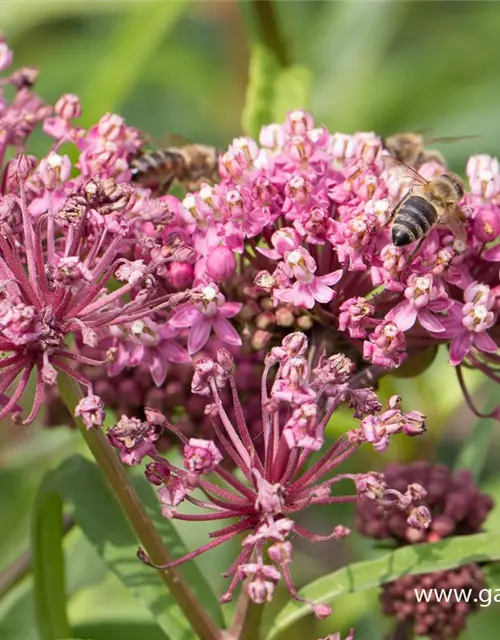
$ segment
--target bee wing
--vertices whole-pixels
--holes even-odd
[[[450,143],[466,139],[474,139],[480,137],[480,136],[472,134],[472,135],[449,136],[439,137],[434,137],[428,141],[429,144],[436,143]]]
[[[155,149],[181,148],[192,145],[193,143],[180,135],[171,133],[165,133],[160,136],[152,136],[143,134],[143,138],[147,145]]]
[[[447,225],[458,240],[466,242],[467,238],[467,231],[466,226],[467,216],[465,211],[461,208],[454,205],[449,205],[444,211],[440,219],[440,223]]]
[[[395,174],[397,178],[402,185],[410,187],[415,186],[425,186],[429,182],[415,170],[413,168],[406,164],[389,155],[382,155],[382,161],[386,170]]]

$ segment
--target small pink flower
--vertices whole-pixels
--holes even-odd
[[[496,318],[493,308],[495,304],[495,296],[487,286],[474,283],[465,290],[464,295],[465,304],[456,303],[450,308],[448,318],[442,322],[445,326],[445,331],[442,335],[452,338],[450,349],[450,363],[455,366],[461,363],[469,354],[473,347],[483,352],[495,354],[499,347],[493,339],[485,332],[494,325]]]
[[[290,278],[297,279],[289,288],[276,290],[275,295],[278,300],[291,303],[296,306],[310,309],[314,307],[316,301],[322,303],[330,302],[335,295],[331,287],[337,283],[342,277],[342,270],[321,276],[315,276],[317,266],[315,261],[307,250],[300,246],[293,251],[285,253],[285,261],[280,263],[285,274]]]
[[[220,340],[234,346],[241,346],[241,339],[239,335],[227,319],[236,316],[242,307],[242,303],[230,303],[225,301],[224,297],[215,283],[199,288],[201,295],[201,301],[187,305],[175,312],[169,321],[171,326],[179,328],[189,328],[188,350],[191,355],[201,350],[208,340],[212,328]]]
[[[216,446],[212,441],[200,439],[190,438],[189,443],[184,446],[184,466],[190,471],[197,474],[206,474],[212,472],[222,459],[222,455]]]
[[[75,408],[75,417],[81,417],[88,429],[95,427],[101,427],[104,423],[105,415],[104,404],[98,396],[91,394],[81,400]]]
[[[387,318],[395,323],[401,331],[408,331],[415,323],[417,319],[424,328],[431,332],[440,332],[446,329],[433,312],[442,312],[447,310],[452,304],[446,295],[442,284],[434,280],[432,275],[420,276],[412,273],[408,280],[408,285],[404,293],[406,300],[395,307],[389,312]]]
[[[399,366],[403,361],[405,357],[405,338],[403,333],[394,322],[386,321],[377,326],[371,336],[369,341],[364,341],[363,346],[363,357],[377,365],[390,369]]]
[[[317,419],[317,406],[314,404],[306,404],[296,409],[293,413],[291,417],[284,426],[283,433],[287,443],[290,448],[302,448],[311,451],[315,451],[320,449],[324,441],[323,434],[323,430]]]

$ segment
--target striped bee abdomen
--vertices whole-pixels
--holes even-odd
[[[399,207],[392,223],[392,242],[397,246],[404,246],[414,242],[425,235],[437,220],[437,214],[434,206],[425,199],[419,196],[410,196]]]

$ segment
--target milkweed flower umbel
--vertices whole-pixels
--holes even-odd
[[[289,113],[284,123],[263,127],[258,142],[248,137],[235,139],[219,160],[220,184],[203,186],[171,206],[176,210],[175,225],[182,228],[195,249],[194,286],[212,286],[214,252],[222,252],[228,269],[217,269],[217,286],[227,303],[243,302],[242,312],[230,320],[257,350],[277,343],[283,334],[283,327],[307,332],[355,360],[358,367],[373,364],[381,374],[399,368],[407,359],[442,345],[450,348],[450,363],[461,377],[461,367],[473,365],[498,382],[500,330],[499,320],[500,202],[500,172],[498,160],[485,155],[472,156],[465,169],[471,187],[460,204],[467,215],[467,242],[458,241],[446,226],[433,226],[421,246],[397,247],[391,243],[390,228],[396,205],[408,189],[386,170],[382,159],[385,152],[383,140],[372,131],[345,135],[315,125],[311,114],[298,110]],[[427,180],[448,170],[436,158],[417,167]],[[236,260],[229,260],[228,249]]]
[[[189,299],[189,294],[158,295],[154,277],[154,268],[141,261],[131,262],[125,258],[128,249],[126,213],[133,201],[133,193],[126,185],[122,186],[109,179],[105,180],[93,179],[86,181],[55,212],[50,206],[46,212],[35,218],[30,212],[26,195],[26,181],[36,168],[26,156],[20,155],[11,165],[11,170],[17,178],[18,194],[9,200],[15,231],[7,233],[0,228],[0,271],[2,282],[0,297],[0,348],[7,354],[0,362],[2,373],[0,393],[4,393],[21,376],[11,396],[0,411],[0,419],[12,411],[25,390],[33,370],[37,375],[34,404],[25,422],[32,422],[40,407],[44,385],[54,385],[58,368],[86,386],[92,399],[91,383],[71,366],[72,362],[101,366],[106,363],[77,354],[67,343],[69,337],[78,336],[82,343],[91,347],[114,325],[121,325],[140,320],[155,311]],[[109,292],[106,286],[113,275],[120,284]],[[93,419],[94,424],[102,424],[102,412],[99,408]],[[84,416],[88,416],[89,405],[80,408]],[[75,199],[79,201],[77,210],[72,206]]]
[[[398,397],[391,398],[387,410],[383,412],[373,388],[359,388],[352,361],[341,354],[321,357],[312,369],[307,357],[307,337],[297,332],[288,335],[279,347],[272,348],[267,354],[261,385],[261,416],[262,450],[257,448],[247,423],[245,406],[241,403],[235,381],[234,360],[228,351],[220,348],[215,359],[205,358],[196,362],[192,385],[192,393],[210,398],[206,411],[212,420],[217,442],[200,438],[187,438],[158,411],[146,408],[146,421],[124,418],[108,431],[109,440],[118,450],[124,464],[138,464],[145,456],[151,459],[146,468],[146,478],[157,487],[163,515],[169,518],[191,521],[231,521],[209,534],[210,540],[198,549],[161,567],[167,569],[187,561],[242,534],[241,551],[226,572],[230,584],[220,601],[229,602],[238,583],[246,581],[249,596],[256,604],[271,600],[278,581],[283,580],[294,598],[301,600],[293,584],[290,569],[293,556],[292,536],[297,535],[313,542],[345,537],[350,530],[338,523],[325,535],[315,534],[296,522],[296,514],[313,505],[355,502],[361,497],[403,512],[410,526],[424,528],[429,525],[428,511],[416,502],[424,497],[425,491],[415,483],[399,491],[388,491],[381,474],[331,474],[364,443],[370,442],[380,451],[384,450],[389,438],[396,434],[416,435],[424,431],[424,416],[416,412],[403,413]],[[348,404],[360,420],[360,426],[344,434],[332,445],[326,445],[325,428],[340,404]],[[158,454],[155,445],[159,428],[173,431],[183,442],[184,468],[178,467]],[[355,491],[349,495],[341,495],[331,490],[341,480],[352,480]],[[241,473],[241,479],[220,465],[223,457],[229,458]],[[178,508],[186,500],[204,512],[184,514]],[[311,603],[317,616],[325,617],[331,609],[323,604]],[[232,420],[221,393],[227,386],[232,403]],[[321,456],[308,468],[309,457],[319,450]],[[204,494],[202,499],[196,496],[195,489]],[[143,551],[139,557],[150,563]]]

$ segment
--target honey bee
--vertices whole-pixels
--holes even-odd
[[[426,145],[434,143],[446,143],[475,137],[477,136],[456,136],[427,138],[424,133],[412,132],[406,132],[402,133],[397,133],[382,140],[386,150],[396,159],[416,169],[426,162],[434,161],[446,167],[446,161],[440,152],[426,148]]]
[[[409,186],[409,190],[395,207],[391,228],[392,242],[397,246],[407,246],[418,240],[423,240],[434,225],[439,224],[447,225],[459,240],[465,241],[467,236],[464,223],[466,219],[465,213],[458,205],[464,194],[464,186],[459,176],[449,173],[437,176],[428,181],[421,176],[415,169],[393,157],[385,154],[382,159],[387,170],[394,171],[402,186]]]
[[[132,181],[152,190],[158,195],[166,194],[175,181],[188,191],[198,189],[202,181],[213,183],[218,180],[218,150],[213,147],[199,144],[194,144],[175,136],[175,144],[167,146],[147,149],[143,147],[130,163],[132,174]]]
[[[425,144],[424,136],[418,133],[408,132],[404,133],[397,133],[383,140],[384,146],[394,158],[412,167],[417,168],[427,161],[434,160],[446,166],[444,158],[439,152],[426,149]]]

